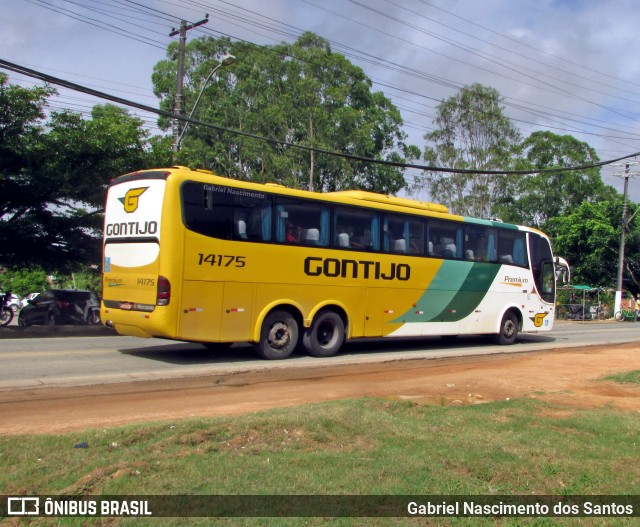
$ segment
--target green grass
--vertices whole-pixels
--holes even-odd
[[[316,494],[447,495],[527,494],[558,495],[595,494],[640,494],[640,439],[640,414],[611,409],[581,410],[528,400],[517,400],[458,407],[427,406],[372,398],[309,405],[242,416],[141,425],[52,436],[0,436],[0,494],[130,495],[185,494]],[[369,518],[189,519],[86,519],[60,518],[36,520],[28,525],[240,525],[496,525],[569,525],[578,520],[557,518],[481,519]],[[627,525],[627,519],[581,518],[580,525]],[[75,450],[74,445],[84,440],[90,448]]]
[[[627,384],[640,384],[640,370],[631,371],[604,377],[602,380],[620,383]]]

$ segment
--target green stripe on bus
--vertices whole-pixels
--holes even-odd
[[[487,293],[497,274],[500,268],[499,265],[484,263],[474,263],[464,282],[455,295],[450,304],[445,307],[436,320],[446,322],[458,321],[464,318],[473,312],[479,305]]]
[[[499,265],[477,262],[446,261],[445,260],[427,289],[416,303],[416,305],[392,322],[397,323],[426,322],[453,322],[461,320],[475,310],[487,293],[499,270]]]

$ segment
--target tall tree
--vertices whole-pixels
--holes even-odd
[[[237,56],[237,62],[232,66],[218,70],[194,111],[194,117],[206,122],[272,139],[268,142],[224,131],[189,125],[177,159],[179,163],[204,167],[230,177],[258,181],[272,181],[299,188],[312,188],[325,191],[352,188],[394,193],[404,186],[403,174],[399,168],[361,163],[297,148],[283,142],[370,158],[399,161],[420,153],[406,144],[400,113],[382,93],[371,91],[371,83],[362,70],[332,51],[327,41],[311,33],[305,33],[294,44],[282,44],[266,48],[246,43],[232,43],[225,39],[192,39],[187,46],[184,96],[186,113],[190,112],[206,78],[225,52]],[[156,95],[160,97],[162,107],[171,111],[175,89],[177,48],[173,44],[168,51],[168,58],[156,65],[153,77]],[[159,123],[166,128],[169,123],[165,118]]]
[[[438,105],[435,121],[437,129],[424,136],[429,143],[425,149],[424,160],[432,166],[464,170],[507,170],[513,166],[516,149],[521,139],[520,134],[505,115],[500,94],[493,88],[476,83],[461,89],[457,94]],[[455,213],[481,217],[493,216],[494,196],[501,194],[501,187],[504,183],[504,178],[483,174],[476,174],[429,172],[424,175],[423,181],[433,199],[446,205]]]
[[[599,161],[597,154],[591,146],[570,135],[558,135],[548,131],[535,131],[522,143],[521,162],[518,167],[523,169],[558,170],[523,176],[515,176],[508,178],[508,191],[503,194],[497,208],[501,217],[506,220],[543,228],[550,218],[566,214],[585,202],[612,201],[618,192],[603,182],[600,175],[600,168],[596,167],[573,170],[561,170],[567,167],[589,166]]]

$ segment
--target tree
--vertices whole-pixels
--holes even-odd
[[[463,88],[456,95],[438,104],[435,122],[436,130],[425,135],[425,139],[432,144],[425,147],[424,158],[431,166],[465,170],[507,170],[513,166],[517,147],[521,139],[520,134],[503,112],[502,98],[497,90],[477,83]],[[504,177],[481,174],[454,173],[450,175],[435,171],[426,173],[423,181],[433,199],[447,205],[453,213],[482,217],[493,216],[494,197],[502,193]]]
[[[148,132],[140,119],[130,116],[126,110],[110,105],[94,106],[90,121],[73,112],[53,112],[46,124],[44,110],[47,98],[54,92],[46,87],[22,88],[8,85],[5,75],[0,80],[0,105],[3,110],[0,120],[0,235],[0,263],[7,266],[27,266],[40,265],[46,269],[71,270],[83,264],[97,265],[100,261],[101,212],[108,183],[115,176],[143,168],[158,160],[157,153],[148,142]]]
[[[594,167],[577,170],[561,170],[508,178],[508,191],[504,193],[500,202],[496,208],[500,217],[509,221],[544,228],[546,222],[551,218],[566,214],[585,202],[612,201],[617,193],[612,187],[605,185],[600,176],[600,168]],[[517,168],[546,170],[556,168],[560,169],[572,166],[591,165],[599,161],[595,150],[586,143],[580,141],[570,135],[561,136],[548,131],[535,131],[521,145],[521,163]]]
[[[266,47],[220,39],[207,38],[193,39],[187,44],[184,107],[190,112],[203,83],[223,54],[230,53],[238,58],[233,66],[220,69],[206,88],[193,116],[202,121],[268,138],[271,142],[236,134],[229,131],[189,125],[177,159],[178,163],[211,169],[225,176],[261,182],[270,181],[293,187],[327,191],[354,188],[393,193],[404,187],[404,178],[399,168],[361,163],[294,147],[292,143],[307,147],[341,152],[350,155],[401,162],[406,156],[416,156],[417,150],[406,145],[400,113],[382,93],[371,91],[371,83],[362,70],[332,51],[327,41],[311,33],[305,33],[295,43]],[[161,98],[161,107],[170,112],[173,106],[177,48],[174,43],[168,48],[167,59],[155,65],[153,78],[156,95]],[[169,127],[168,119],[160,120],[161,127]]]
[[[41,292],[47,289],[49,285],[47,278],[47,273],[40,267],[34,265],[31,269],[23,268],[18,268],[14,270],[4,270],[0,276],[0,291],[10,291],[21,296],[25,296],[33,292]]]
[[[572,267],[572,279],[574,283],[609,287],[616,283],[621,229],[622,205],[622,195],[613,200],[593,203],[585,201],[566,213],[549,219],[546,225],[546,230],[553,240],[555,253],[566,258]],[[631,204],[629,215],[634,218],[629,223],[626,236],[625,267],[626,275],[631,283],[631,289],[640,287],[640,227],[634,214],[637,207]]]

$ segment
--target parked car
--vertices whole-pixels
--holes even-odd
[[[9,299],[7,299],[6,304],[15,314],[22,306],[21,302],[21,298],[19,295],[11,293]],[[4,294],[5,293],[0,293],[0,294]]]
[[[94,324],[100,324],[99,311],[100,303],[97,295],[90,291],[53,289],[41,293],[33,299],[29,300],[27,304],[20,312],[18,324],[23,327],[34,325]]]
[[[23,307],[27,305],[29,300],[32,300],[36,298],[40,293],[36,292],[34,293],[30,293],[21,299],[21,307]]]

